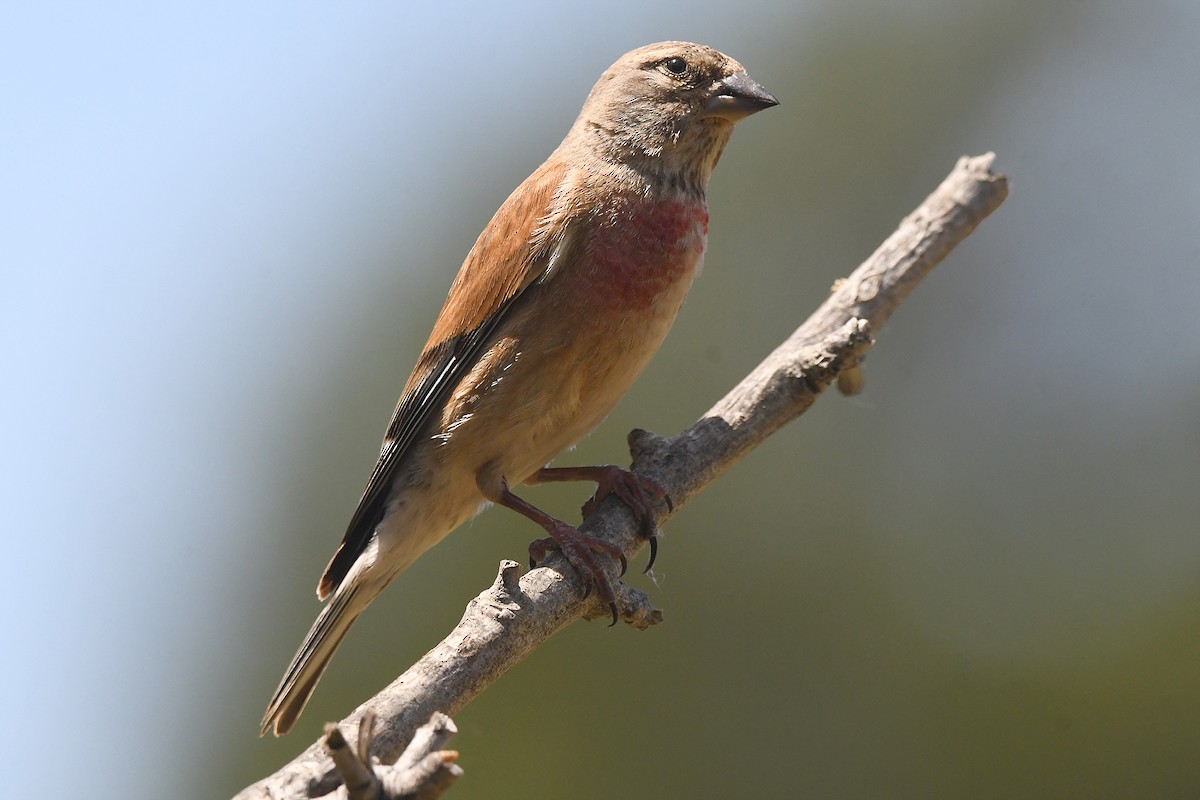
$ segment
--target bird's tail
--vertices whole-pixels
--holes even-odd
[[[281,736],[290,730],[300,715],[344,636],[370,598],[355,598],[364,587],[355,581],[346,581],[318,616],[288,668],[268,706],[261,724],[260,735],[264,735],[273,727],[276,736]]]

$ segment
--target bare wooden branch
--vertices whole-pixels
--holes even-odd
[[[359,723],[359,747],[357,752],[352,750],[336,724],[328,723],[325,727],[325,746],[331,758],[333,765],[350,800],[379,800],[382,796],[382,789],[379,779],[370,767],[369,752],[369,742],[375,719],[373,715],[367,714]]]
[[[326,725],[324,743],[344,790],[339,792],[349,800],[434,800],[442,795],[463,771],[455,764],[458,752],[442,750],[443,746],[457,730],[452,720],[438,711],[418,729],[410,744],[392,766],[383,766],[370,758],[376,717],[369,709],[363,715],[360,721],[357,751],[352,751],[336,723]]]
[[[856,271],[838,284],[819,310],[696,423],[676,436],[664,437],[635,429],[629,437],[635,471],[658,480],[669,490],[676,511],[771,434],[809,408],[819,394],[844,371],[856,368],[886,320],[917,284],[1008,196],[1007,179],[991,173],[993,153],[962,159],[943,182]],[[413,732],[436,711],[455,714],[474,697],[561,628],[580,618],[607,617],[610,611],[594,597],[585,600],[575,574],[559,555],[522,576],[517,562],[503,561],[496,582],[470,602],[462,619],[450,635],[389,686],[342,722],[355,725],[369,706],[378,714],[382,726],[375,740],[376,751],[385,761],[398,755],[413,736]],[[238,798],[320,797],[338,785],[330,760],[318,742],[276,773],[244,790]],[[620,546],[630,560],[646,544],[630,511],[612,496],[598,506],[581,527]],[[618,583],[622,619],[639,628],[649,627],[663,619],[643,592]],[[672,514],[664,508],[657,517],[660,524]]]

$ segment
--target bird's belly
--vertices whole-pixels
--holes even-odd
[[[591,432],[605,418],[649,362],[666,335],[702,262],[708,213],[702,205],[687,207],[679,205],[609,238],[594,236],[583,262],[561,272],[545,286],[530,287],[534,295],[505,322],[498,339],[462,387],[469,387],[456,405],[443,440],[448,450],[471,449],[471,462],[503,474],[510,484],[517,484]]]

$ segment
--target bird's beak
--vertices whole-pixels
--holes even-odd
[[[779,101],[761,85],[752,79],[744,72],[737,72],[722,80],[718,85],[718,93],[707,101],[702,117],[716,117],[731,122],[736,122],[756,112],[778,105]]]

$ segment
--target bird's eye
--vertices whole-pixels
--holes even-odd
[[[683,58],[677,57],[667,58],[661,65],[668,73],[677,76],[683,75],[688,69],[688,64]]]

